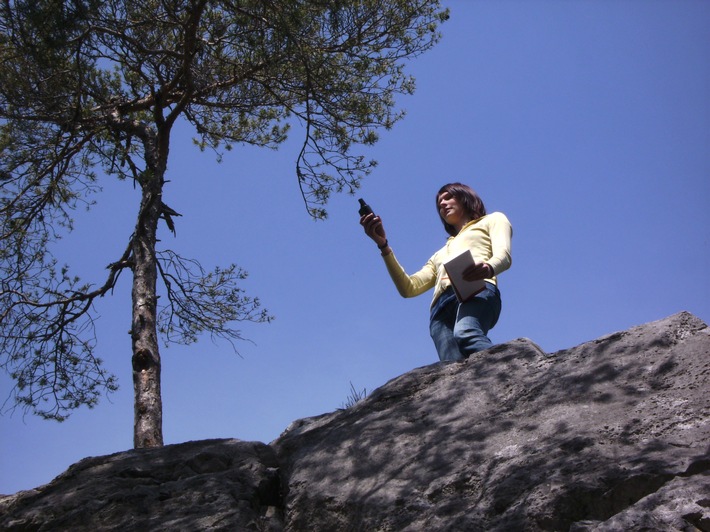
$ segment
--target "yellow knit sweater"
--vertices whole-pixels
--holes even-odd
[[[389,273],[400,294],[404,297],[412,297],[422,294],[434,286],[433,304],[450,285],[450,281],[443,264],[470,248],[475,263],[485,262],[491,266],[496,276],[485,280],[497,285],[497,275],[508,269],[512,263],[511,252],[512,227],[506,216],[498,211],[490,214],[466,224],[456,236],[449,237],[444,247],[435,253],[420,270],[412,275],[407,274],[392,252],[383,257]]]

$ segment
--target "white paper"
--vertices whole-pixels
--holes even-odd
[[[467,250],[444,264],[444,266],[458,298],[461,303],[466,301],[485,288],[485,282],[483,279],[474,281],[468,281],[464,280],[462,275],[464,270],[468,267],[475,264],[470,250]]]

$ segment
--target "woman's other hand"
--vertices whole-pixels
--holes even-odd
[[[462,272],[462,276],[465,281],[474,281],[482,279],[488,279],[494,277],[494,273],[493,269],[489,264],[485,263],[478,263],[468,267]]]

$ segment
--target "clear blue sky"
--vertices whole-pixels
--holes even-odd
[[[376,248],[359,227],[356,197],[363,196],[383,218],[395,253],[408,272],[416,271],[446,239],[434,207],[434,194],[444,182],[465,181],[479,191],[489,210],[506,212],[514,227],[512,268],[500,276],[504,312],[491,338],[498,343],[526,336],[550,353],[685,310],[710,321],[710,2],[703,0],[448,0],[452,18],[442,28],[444,38],[436,48],[410,63],[409,70],[417,79],[417,93],[400,101],[409,114],[368,154],[380,162],[357,196],[334,196],[326,222],[313,222],[306,216],[293,170],[299,142],[295,137],[277,152],[238,147],[220,163],[190,146],[188,130],[178,131],[173,143],[165,201],[184,216],[177,220],[177,239],[162,228],[162,243],[211,267],[236,262],[251,273],[243,286],[277,317],[271,325],[243,324],[242,333],[253,341],[239,344],[240,358],[228,346],[205,339],[194,346],[162,348],[165,443],[221,437],[270,442],[294,420],[332,411],[346,403],[352,385],[369,392],[406,371],[438,361],[427,330],[430,293],[407,301],[396,294]],[[81,410],[61,425],[17,413],[0,417],[0,494],[42,485],[80,459],[132,448],[133,398],[130,365],[130,283],[125,275],[114,296],[99,302],[98,340],[107,368],[119,376],[121,389],[91,410]],[[129,183],[107,182],[94,210],[77,216],[77,231],[61,242],[60,253],[86,280],[101,283],[108,264],[120,256],[134,223],[138,196]],[[0,386],[4,397],[11,384],[2,376]]]

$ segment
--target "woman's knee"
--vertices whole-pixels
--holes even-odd
[[[465,324],[459,322],[453,331],[453,337],[460,347],[465,345],[472,341],[486,336],[487,332],[481,325],[481,324],[477,319],[469,318],[465,320]]]

